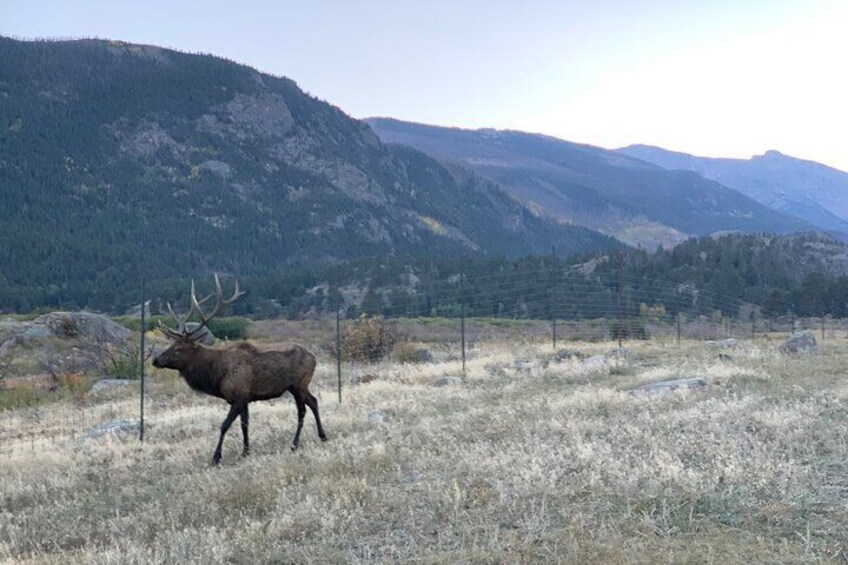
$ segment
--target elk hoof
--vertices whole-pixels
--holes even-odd
[[[220,464],[221,458],[221,454],[216,452],[213,456],[212,460],[212,464],[216,466]]]
[[[298,444],[293,444],[291,447],[291,451],[293,452],[297,451],[297,450],[299,446]]]
[[[325,435],[321,435],[319,436],[322,442],[326,442],[328,439],[329,438]]]
[[[250,449],[245,448],[242,453],[242,457],[244,458],[250,455]]]

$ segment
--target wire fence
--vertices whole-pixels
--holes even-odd
[[[664,281],[627,277],[618,273],[601,282],[564,278],[543,270],[524,270],[467,277],[461,274],[401,292],[386,293],[348,302],[327,314],[314,313],[302,320],[255,320],[252,333],[262,347],[277,348],[294,339],[318,353],[324,393],[321,402],[345,401],[345,389],[354,377],[360,379],[375,362],[388,356],[395,362],[429,362],[429,345],[447,353],[464,373],[468,349],[489,342],[545,344],[554,351],[576,341],[608,341],[621,345],[624,340],[658,341],[671,345],[698,340],[759,340],[783,338],[800,329],[812,329],[820,340],[848,334],[848,320],[829,318],[764,317],[760,307],[731,296]],[[125,441],[156,440],[156,435],[144,437],[146,428],[189,417],[217,430],[225,413],[220,400],[194,393],[174,375],[144,379],[151,370],[148,357],[143,364],[137,355],[140,379],[103,378],[103,371],[58,371],[48,375],[8,376],[15,368],[5,367],[6,378],[0,379],[0,455],[11,455],[78,446],[106,435]],[[156,353],[168,345],[161,337],[151,344],[134,345],[136,352]]]

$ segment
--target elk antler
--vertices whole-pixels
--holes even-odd
[[[165,303],[170,314],[178,324],[176,329],[171,328],[159,322],[159,329],[165,336],[171,339],[177,339],[181,337],[187,337],[191,338],[197,336],[207,324],[218,312],[222,306],[231,303],[244,293],[239,291],[238,282],[236,281],[234,295],[229,299],[223,301],[223,291],[217,274],[215,274],[215,280],[216,290],[199,301],[196,297],[195,284],[193,279],[191,285],[191,307],[187,314],[181,316],[174,310],[169,302]],[[205,316],[202,310],[202,305],[212,298],[213,296],[217,296],[217,303],[211,315]],[[196,328],[191,331],[186,331],[186,324],[191,316],[195,311],[201,319],[201,324]]]
[[[194,280],[192,282],[191,297],[192,311],[196,312],[201,320],[200,325],[192,331],[185,334],[191,337],[198,335],[201,330],[217,315],[222,306],[230,304],[240,297],[245,292],[240,291],[238,282],[236,279],[233,295],[228,299],[223,299],[223,290],[217,272],[214,276],[216,289],[214,293],[199,301],[196,297]],[[202,304],[209,300],[212,296],[216,296],[216,304],[211,314],[207,315],[202,311]]]

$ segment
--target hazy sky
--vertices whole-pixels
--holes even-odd
[[[18,37],[103,37],[217,54],[274,74],[288,76],[309,92],[336,105],[355,117],[386,116],[442,125],[520,129],[611,148],[638,142],[709,156],[748,157],[770,149],[848,169],[848,0],[607,0],[522,2],[512,1],[281,1],[259,0],[190,2],[177,0],[134,2],[110,0],[67,1],[0,0],[0,34]]]

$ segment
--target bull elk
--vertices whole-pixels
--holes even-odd
[[[213,455],[213,464],[220,464],[224,437],[236,418],[240,417],[243,436],[243,456],[249,455],[249,402],[278,398],[288,391],[292,394],[297,407],[298,423],[291,450],[298,448],[307,406],[312,410],[317,426],[318,434],[323,442],[327,439],[320,419],[317,399],[308,390],[316,365],[316,357],[302,346],[296,345],[285,350],[262,352],[246,341],[224,349],[209,348],[199,343],[210,320],[216,316],[224,305],[232,304],[241,294],[237,281],[231,298],[224,299],[220,281],[216,273],[214,292],[198,301],[193,280],[191,288],[191,308],[185,316],[179,316],[168,303],[168,310],[177,323],[176,330],[160,323],[160,331],[174,342],[169,348],[154,359],[153,366],[177,370],[192,389],[228,401],[230,409],[222,424],[218,443]],[[211,314],[205,314],[201,306],[215,296],[216,302]],[[187,321],[194,312],[200,319],[200,324],[188,330]]]

